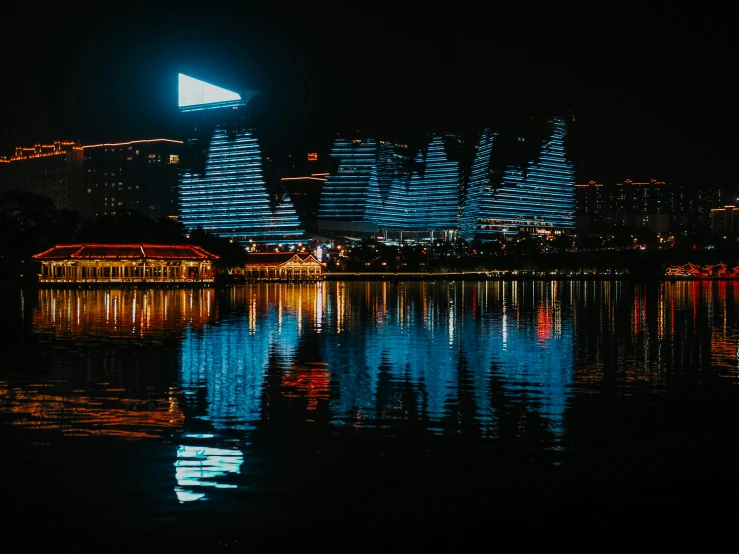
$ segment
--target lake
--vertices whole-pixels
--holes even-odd
[[[292,548],[344,552],[593,550],[608,547],[716,546],[732,539],[736,525],[739,462],[738,285],[731,281],[635,282],[618,281],[350,282],[260,283],[205,289],[106,289],[0,288],[0,415],[2,516],[0,543],[12,552],[33,546],[104,552],[149,548],[266,552]]]

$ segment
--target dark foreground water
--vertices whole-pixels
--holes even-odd
[[[738,283],[704,282],[638,284],[623,282],[473,282],[261,284],[214,290],[21,290],[10,286],[0,289],[0,551],[15,552],[37,547],[68,551],[272,552],[286,550],[348,552],[598,551],[611,548],[733,547],[739,515],[739,389],[737,385]]]

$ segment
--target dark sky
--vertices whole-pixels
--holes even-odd
[[[10,154],[14,146],[74,138],[85,144],[177,135],[177,72],[181,72],[235,90],[253,88],[263,90],[272,141],[285,151],[328,145],[337,132],[355,127],[390,139],[427,130],[473,130],[522,117],[541,117],[571,111],[576,118],[569,155],[576,165],[578,180],[667,179],[675,181],[733,185],[738,121],[736,78],[739,40],[734,16],[674,2],[661,9],[643,3],[610,12],[600,4],[589,13],[558,2],[547,14],[527,3],[518,14],[498,15],[487,3],[453,2],[446,6],[436,3],[353,3],[342,11],[296,11],[278,3],[269,11],[256,4],[200,3],[116,3],[108,14],[98,8],[66,6],[59,12],[40,16],[19,10],[0,43],[6,60],[0,107],[0,154]],[[203,11],[212,4],[219,13]]]

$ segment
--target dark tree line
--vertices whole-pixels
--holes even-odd
[[[32,266],[34,262],[32,256],[57,244],[92,243],[141,243],[164,244],[195,244],[221,257],[217,264],[223,268],[244,264],[246,253],[241,245],[199,230],[187,234],[180,223],[166,218],[158,221],[136,214],[109,215],[97,218],[86,218],[73,211],[55,209],[53,201],[47,198],[29,193],[9,191],[0,195],[0,236],[3,246],[0,252],[0,281],[18,281],[33,280],[37,272]]]

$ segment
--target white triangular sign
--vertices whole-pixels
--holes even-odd
[[[241,96],[237,93],[179,73],[179,107],[216,103],[241,100]]]

